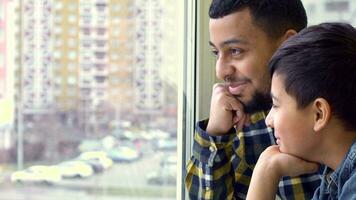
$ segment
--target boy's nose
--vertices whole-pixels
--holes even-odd
[[[273,125],[273,115],[272,117],[273,113],[272,114],[273,110],[271,110],[268,114],[265,120],[266,125],[269,127],[274,128]]]

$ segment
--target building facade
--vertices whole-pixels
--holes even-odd
[[[97,0],[23,0],[20,6],[21,26],[21,60],[18,72],[18,91],[20,110],[24,117],[24,122],[41,115],[48,120],[48,113],[53,115],[66,125],[78,126],[85,135],[105,134],[113,127],[121,126],[122,121],[145,126],[142,122],[148,120],[151,127],[170,124],[175,126],[177,101],[177,75],[176,71],[183,61],[176,60],[183,52],[182,42],[167,34],[169,29],[174,29],[176,25],[169,21],[176,21],[175,6],[158,0],[136,1]],[[172,118],[169,123],[165,123],[167,113],[171,113]]]

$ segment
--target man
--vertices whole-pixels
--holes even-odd
[[[252,174],[253,169],[261,152],[271,145],[276,144],[272,129],[265,127],[265,117],[271,105],[271,99],[269,95],[271,81],[269,76],[267,64],[272,55],[284,41],[302,29],[306,27],[307,23],[306,13],[300,0],[213,0],[209,10],[210,20],[209,28],[210,34],[210,43],[213,53],[216,57],[216,73],[218,78],[225,82],[214,85],[212,96],[209,120],[198,122],[194,139],[193,155],[187,167],[186,185],[191,199],[245,199]],[[308,199],[312,197],[315,188],[321,183],[318,175],[310,175],[297,178],[284,178],[279,185],[278,195],[283,199]]]
[[[278,183],[281,177],[288,175],[293,176],[310,172],[317,171],[319,162],[326,166],[321,185],[316,191],[313,198],[322,200],[333,199],[345,200],[356,199],[356,68],[356,29],[349,24],[339,23],[326,23],[310,27],[305,29],[283,44],[273,56],[269,65],[272,78],[271,94],[273,101],[273,106],[266,119],[266,124],[274,129],[274,133],[277,139],[277,144],[267,148],[260,156],[253,173],[247,199],[266,199],[274,200]]]

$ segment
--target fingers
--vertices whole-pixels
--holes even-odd
[[[233,122],[236,127],[237,130],[240,131],[242,130],[246,120],[246,115],[239,115],[241,116],[237,116],[234,118],[234,122]],[[239,111],[238,113],[240,113]]]
[[[214,87],[211,101],[210,116],[210,120],[208,126],[209,130],[217,132],[221,132],[224,130],[228,131],[230,129],[234,126],[239,130],[241,130],[245,123],[249,121],[248,116],[244,113],[244,109],[242,103],[234,96],[229,92],[224,84],[219,83],[214,85]]]

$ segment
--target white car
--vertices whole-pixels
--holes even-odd
[[[136,160],[139,159],[140,155],[139,154],[135,149],[125,146],[121,146],[108,150],[107,153],[108,157],[114,161],[115,162],[131,162]]]
[[[95,160],[99,162],[103,167],[105,169],[106,169],[110,168],[113,164],[113,160],[109,158],[105,152],[103,151],[87,151],[89,152],[85,152],[81,154],[80,153],[79,159],[84,160]]]
[[[84,178],[93,175],[94,171],[92,167],[88,164],[85,163],[81,161],[76,161],[72,160],[74,161],[66,161],[53,166],[54,167],[59,171],[63,178]]]
[[[52,184],[56,183],[62,180],[62,177],[58,170],[52,166],[36,165],[37,166],[32,166],[24,170],[13,172],[11,175],[11,181],[14,182],[22,182],[20,183],[29,182]]]

